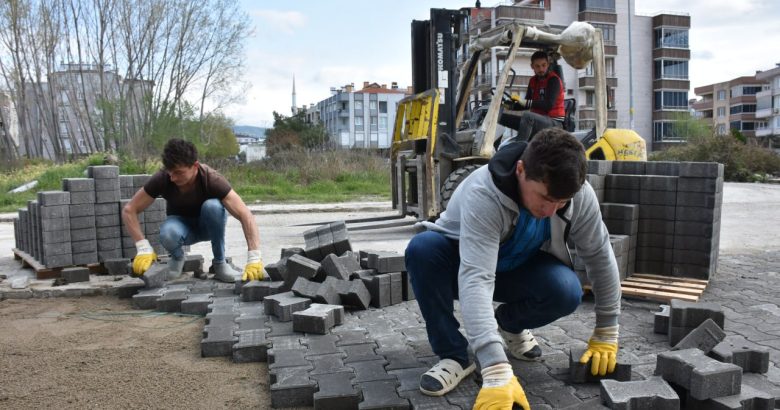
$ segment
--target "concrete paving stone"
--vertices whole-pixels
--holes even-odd
[[[120,192],[118,190],[114,191],[95,191],[95,203],[114,203],[118,202],[121,198]]]
[[[286,258],[278,262],[272,263],[265,266],[265,269],[271,281],[284,281],[287,275]]]
[[[42,221],[50,220],[55,219],[59,219],[70,218],[70,205],[53,205],[49,206],[40,206],[40,217]]]
[[[324,375],[314,376],[310,377],[317,382],[318,390],[314,395],[313,400],[315,409],[357,409],[362,397],[361,391],[355,388],[352,384],[351,379],[355,376],[349,373],[337,373],[332,375]]]
[[[670,305],[660,305],[659,307],[660,311],[654,313],[654,333],[661,334],[667,334],[669,329],[669,325]]]
[[[75,205],[94,204],[96,201],[95,191],[85,191],[83,192],[71,192],[70,204]]]
[[[120,180],[117,178],[98,178],[94,179],[95,187],[95,192],[104,191],[118,191],[121,189]]]
[[[271,329],[267,336],[269,338],[281,336],[286,336],[298,334],[298,333],[293,331],[293,325],[291,321],[286,322],[282,322],[271,320],[267,321],[267,327]]]
[[[639,204],[640,198],[640,191],[637,189],[633,190],[625,189],[619,189],[609,188],[605,190],[604,197],[605,202],[621,203],[634,204]]]
[[[311,369],[312,368],[311,364],[305,358],[306,349],[302,348],[284,349],[274,347],[268,350],[268,366],[269,370],[287,367],[296,367],[307,366]]]
[[[43,251],[43,257],[45,258],[49,256],[61,255],[70,254],[72,251],[71,244],[68,240],[64,242],[58,243],[47,244]]]
[[[153,263],[151,267],[140,277],[145,283],[147,288],[157,288],[162,287],[165,282],[166,276],[167,265],[162,263]]]
[[[630,220],[608,219],[604,219],[602,220],[607,228],[608,232],[612,234],[629,235],[633,235],[635,238],[639,231],[638,224],[638,219]]]
[[[119,178],[119,167],[111,165],[97,165],[95,166],[89,166],[87,169],[87,176],[90,178],[96,178],[94,179],[103,178]]]
[[[311,303],[310,299],[299,297],[294,295],[293,292],[287,292],[266,296],[263,300],[266,313],[274,315],[279,320],[283,322],[288,322],[292,320],[292,313],[308,308]]]
[[[139,278],[130,278],[128,282],[123,284],[116,288],[116,294],[118,298],[122,299],[126,299],[131,298],[137,293],[143,290],[145,286],[144,282]]]
[[[640,218],[638,225],[638,233],[651,233],[670,234],[674,234],[674,220],[657,219],[649,218]]]
[[[720,208],[722,204],[723,197],[722,193],[689,192],[679,192],[677,195],[677,200],[676,205],[678,206],[707,208],[711,209]]]
[[[402,349],[377,349],[377,352],[386,359],[387,363],[385,369],[389,371],[392,370],[415,368],[422,366],[422,363],[417,358],[414,353],[414,351],[405,347]]]
[[[602,380],[600,383],[601,387],[600,394],[602,400],[605,405],[613,410],[676,410],[680,409],[680,399],[678,395],[666,381],[659,377],[652,377],[648,380],[623,382],[611,380]]]
[[[200,315],[205,316],[208,312],[208,306],[211,302],[211,293],[190,293],[187,298],[181,302],[181,313],[195,315]]]
[[[279,336],[267,337],[270,343],[272,348],[281,350],[294,349],[302,349],[306,352],[306,347],[302,344],[302,340],[301,340],[304,335],[300,333],[294,332],[292,334],[283,336]]]
[[[225,285],[225,287],[216,287],[213,291],[213,295],[215,298],[222,297],[226,297],[233,298],[234,294],[235,284],[222,284],[220,285]]]
[[[719,327],[724,328],[725,316],[722,307],[715,303],[695,302],[688,302],[673,298],[670,304],[669,333],[669,344],[676,345],[687,333],[683,334],[680,331],[672,332],[672,328],[686,328],[691,330],[697,327],[707,319],[713,319]]]
[[[266,282],[254,280],[246,283],[242,284],[241,291],[241,295],[242,301],[246,302],[255,301],[262,301],[267,294],[267,286],[264,286]]]
[[[574,395],[575,389],[570,386],[562,385],[555,383],[546,384],[534,385],[528,393],[534,396],[542,398],[546,404],[550,404],[550,407],[554,409],[561,409],[582,404],[581,400]],[[535,408],[540,408],[538,404]]]
[[[692,236],[675,235],[674,240],[674,250],[710,251],[718,250],[720,241],[719,238],[704,238]]]
[[[64,267],[73,265],[72,254],[66,254],[62,255],[55,255],[44,257],[43,263],[46,267],[53,268],[60,267]]]
[[[681,177],[710,178],[723,178],[724,170],[724,165],[719,163],[709,162],[680,162],[679,175]]]
[[[301,367],[291,367],[279,368],[269,371],[271,384],[270,388],[271,396],[271,406],[275,408],[299,406],[313,406],[313,397],[317,389],[317,385],[315,381],[310,379],[308,372],[312,368],[309,366],[303,366]]]
[[[723,191],[723,178],[694,178],[680,177],[678,183],[678,191],[683,192],[697,192],[718,193]]]
[[[131,272],[130,260],[126,258],[117,258],[115,259],[110,259],[103,262],[104,266],[110,275],[129,275]]]
[[[72,259],[74,265],[84,265],[97,263],[98,259],[97,252],[93,251],[92,252],[74,253],[73,252]]]
[[[94,191],[94,179],[90,178],[62,178],[62,191],[68,191],[72,193],[77,192],[90,191]]]
[[[263,315],[258,317],[244,316],[239,316],[235,321],[238,325],[238,330],[241,331],[250,330],[267,329],[270,331],[267,326],[267,316]]]
[[[133,187],[133,175],[121,174],[118,176],[118,180],[120,187],[120,188],[124,188]]]
[[[181,312],[181,306],[182,302],[188,298],[189,292],[188,290],[179,290],[177,291],[170,291],[164,292],[162,296],[157,300],[156,310],[163,312]]]
[[[635,251],[636,255],[637,261],[652,261],[663,262],[667,261],[671,262],[673,255],[673,249],[670,247],[646,245],[640,242]],[[669,237],[671,243],[673,238],[674,237]]]
[[[232,355],[233,361],[237,363],[258,362],[267,362],[267,352],[270,344],[266,338],[267,329],[256,329],[254,330],[244,330],[235,332],[238,337],[238,341],[233,346]]]
[[[206,335],[201,342],[201,357],[209,357],[230,356],[232,355],[233,345],[238,342],[238,338],[235,334],[235,326],[231,325],[225,326],[214,326],[208,325],[204,327],[204,334]]]
[[[210,305],[210,311],[206,314],[205,319],[205,326],[230,326],[235,325],[235,321],[238,316],[238,312],[235,310],[228,307],[223,309],[217,308]]]
[[[154,230],[159,231],[159,225],[167,219],[167,215],[165,211],[148,211],[148,210],[144,212],[144,220],[146,224],[148,224],[148,228],[158,228]]]
[[[374,409],[397,410],[403,410],[410,409],[410,405],[408,400],[400,397],[396,391],[397,381],[375,381],[373,382],[358,383],[358,387],[362,390],[363,398],[359,405],[359,409],[364,410]]]
[[[72,267],[63,269],[60,273],[61,277],[68,283],[89,282],[90,278],[90,272],[88,268],[84,267]]]
[[[396,377],[387,373],[384,366],[388,363],[380,356],[375,360],[369,360],[349,363],[348,366],[353,369],[356,376],[354,382],[358,383],[385,380],[397,381]]]
[[[194,254],[189,254],[191,255],[186,255],[182,271],[185,272],[202,273],[203,271],[204,258],[202,255]]]
[[[617,363],[614,372],[603,376],[595,376],[591,374],[591,367],[592,359],[583,364],[578,361],[586,350],[585,348],[572,348],[569,352],[569,381],[572,383],[597,383],[601,380],[605,379],[609,379],[621,381],[631,381],[631,371],[632,367],[630,363],[627,363],[626,359],[621,350],[618,353]]]
[[[769,358],[770,360],[769,350],[765,348],[750,346],[745,343],[736,343],[728,341],[723,341],[713,347],[708,356],[725,363],[732,363],[741,367],[743,372],[758,373],[766,373],[769,369]]]
[[[70,224],[70,218],[68,217],[61,218],[41,219],[41,231],[45,233],[47,232],[64,231],[68,231],[71,229]],[[45,209],[42,206],[41,209]]]
[[[605,180],[605,175],[586,174],[586,179],[592,187],[594,191],[604,191],[606,183]]]
[[[39,206],[44,207],[60,205],[70,205],[70,192],[62,191],[39,191],[36,198]]]
[[[640,206],[652,205],[659,206],[677,206],[677,191],[668,191],[642,190],[640,193]]]
[[[336,316],[343,319],[343,306],[313,303],[306,309],[292,313],[293,321],[293,330],[297,332],[320,334],[326,334],[332,327],[336,325]]]
[[[780,386],[775,382],[770,381],[765,375],[754,373],[744,373],[742,378],[743,386],[749,386],[757,390],[768,393],[774,397],[776,405],[780,400]]]
[[[390,276],[390,304],[395,305],[403,302],[403,291],[402,274],[399,270],[399,272],[391,272],[387,274]]]
[[[328,276],[343,280],[349,280],[351,273],[361,269],[360,265],[356,257],[350,252],[341,257],[334,254],[330,254],[323,258],[321,264],[322,268],[326,274]]]
[[[694,265],[706,267],[717,264],[718,249],[714,249],[705,251],[698,251],[678,249],[673,249],[673,263],[677,264]]]
[[[363,361],[369,361],[383,359],[383,357],[376,354],[375,350],[376,348],[376,343],[372,342],[371,343],[351,345],[341,346],[340,347],[346,354],[344,361],[347,364]]]
[[[755,389],[750,386],[743,384],[740,393],[735,395],[715,398],[704,400],[697,400],[689,396],[686,402],[686,409],[695,410],[771,410],[775,409],[775,398],[768,393]]]
[[[416,296],[415,296],[411,282],[410,276],[407,271],[402,271],[402,299],[405,301],[416,300]]]
[[[460,410],[461,407],[450,404],[445,397],[434,397],[426,395],[420,392],[418,387],[416,390],[400,390],[399,395],[403,398],[409,400],[411,407],[416,410]]]
[[[603,175],[609,175],[612,171],[612,167],[613,161],[597,160],[587,160],[588,174]]]
[[[282,248],[281,250],[281,254],[280,259],[284,259],[288,258],[293,255],[307,256],[305,255],[305,251],[303,248],[297,247],[290,247],[286,248]]]
[[[675,161],[648,161],[645,166],[646,170],[646,175],[654,175],[673,176],[677,176],[679,173],[679,169],[680,163]]]
[[[307,350],[306,359],[312,364],[313,368],[310,373],[312,375],[326,375],[338,373],[350,373],[352,378],[354,376],[354,369],[345,365],[343,361],[345,354],[343,353],[334,353],[319,355],[309,355]]]
[[[720,221],[712,222],[698,222],[676,221],[675,224],[675,234],[693,236],[700,236],[706,238],[714,238],[719,236],[720,232]]]
[[[119,203],[117,202],[115,203],[99,203],[101,204],[96,203],[94,206],[94,212],[95,216],[110,215],[119,215],[120,213]]]
[[[214,289],[214,282],[208,281],[198,281],[194,283],[189,288],[191,294],[211,294]]]
[[[646,167],[647,161],[612,161],[612,169],[611,173],[613,174],[646,175]]]
[[[711,398],[734,395],[740,393],[742,371],[741,367],[727,363],[722,363],[704,355],[702,351],[694,348],[684,350],[665,352],[658,354],[655,374],[661,376],[667,381],[686,389],[692,397],[698,400],[705,400]]]
[[[140,291],[132,297],[132,304],[135,309],[152,309],[156,308],[157,299],[162,296],[163,289],[158,287],[159,288],[147,289]]]
[[[649,232],[643,228],[647,226],[641,221],[649,219],[663,221],[665,222],[674,221],[676,216],[676,206],[675,203],[664,205],[650,204],[642,204],[639,208],[639,233]],[[664,225],[660,227],[655,228],[654,232],[661,233],[673,233],[673,225]],[[667,230],[661,230],[662,227]]]
[[[642,175],[625,175],[614,173],[616,174],[610,174],[605,176],[605,188],[608,190],[640,190],[641,179],[646,178]]]
[[[340,300],[340,304],[349,307],[357,309],[367,309],[370,303],[371,297],[370,293],[362,280],[341,281],[334,278],[330,279],[326,278],[326,282],[330,281],[332,286],[335,288]]]
[[[682,264],[674,263],[671,269],[671,276],[699,279],[708,279],[713,276],[714,276],[717,269],[717,265],[704,266],[687,264]]]
[[[148,174],[133,174],[132,177],[133,183],[132,181],[132,186],[140,189],[142,187],[150,180],[152,175]]]
[[[640,189],[643,191],[653,191],[676,192],[678,183],[678,176],[656,175],[651,175],[649,174],[644,176],[640,180]]]
[[[88,240],[93,241],[97,239],[96,234],[96,228],[94,222],[94,217],[78,217],[81,218],[85,218],[91,220],[91,225],[86,228],[75,228],[72,222],[71,225],[71,232],[70,234],[72,242],[86,241]]]
[[[307,348],[306,358],[310,358],[316,356],[327,355],[337,353],[343,356],[343,350],[337,347],[336,343],[339,339],[338,335],[330,334],[324,335],[308,335],[301,341]]]
[[[690,332],[671,349],[674,350],[683,350],[691,348],[696,348],[707,354],[719,343],[726,337],[725,333],[712,319],[708,319]]]
[[[375,343],[374,339],[364,330],[345,330],[334,334],[340,338],[336,343],[337,346],[346,346],[351,345],[371,343]]]
[[[382,308],[391,305],[391,277],[387,274],[378,274],[369,278],[363,278],[361,279],[371,295],[371,300],[370,305],[376,308]]]
[[[121,222],[119,214],[111,214],[107,215],[95,215],[95,225],[99,230],[102,228],[111,228],[116,227],[117,229],[116,236],[118,237],[120,234],[118,227],[120,226]]]
[[[332,282],[326,282],[320,283],[298,277],[292,287],[292,292],[297,296],[311,299],[314,303],[336,305],[340,303],[340,298],[336,290],[332,285]]]
[[[314,260],[298,255],[291,255],[287,261],[287,266],[288,276],[286,280],[291,286],[297,278],[313,279],[317,274],[321,267],[320,263]]]
[[[318,236],[318,240],[320,252],[323,258],[330,254],[336,254],[336,250],[334,246],[334,239],[332,231],[330,229],[329,225],[325,225],[327,226],[318,227],[316,231]]]
[[[404,256],[396,252],[382,251],[378,251],[376,252],[372,252],[368,254],[368,268],[376,269],[378,273],[382,274],[383,273],[398,272],[406,270]]]
[[[420,377],[430,368],[426,367],[416,367],[414,368],[392,369],[386,369],[388,373],[393,376],[399,381],[400,385],[396,390],[400,393],[412,391],[419,391],[420,385]]]

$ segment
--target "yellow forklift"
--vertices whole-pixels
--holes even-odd
[[[607,129],[607,91],[602,33],[585,22],[575,22],[563,30],[533,27],[516,22],[496,27],[469,38],[470,8],[458,10],[431,9],[431,20],[412,21],[412,86],[415,94],[399,102],[394,126],[391,154],[393,207],[400,211],[401,216],[413,215],[419,220],[435,220],[445,208],[457,185],[475,169],[488,162],[494,153],[494,142],[502,133],[498,120],[506,106],[511,106],[512,96],[508,90],[515,78],[512,64],[520,47],[547,51],[553,68],[563,78],[558,61],[561,57],[574,68],[581,69],[592,61],[595,81],[595,127],[581,138],[589,159],[622,160],[646,160],[645,141],[633,130]],[[471,97],[480,55],[493,47],[508,47],[507,57],[490,100],[476,101]],[[566,99],[564,129],[574,131],[575,99]]]

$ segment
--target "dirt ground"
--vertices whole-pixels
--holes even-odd
[[[266,363],[234,364],[227,358],[201,358],[199,346],[204,319],[200,317],[190,317],[133,310],[129,301],[110,297],[86,297],[75,299],[68,298],[46,299],[7,300],[0,303],[0,408],[19,409],[35,408],[100,409],[177,408],[266,408],[270,402]]]

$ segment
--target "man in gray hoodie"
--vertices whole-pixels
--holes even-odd
[[[614,371],[617,348],[621,291],[617,265],[594,191],[585,180],[587,165],[583,146],[569,133],[557,127],[540,131],[530,143],[514,142],[503,146],[486,165],[473,172],[455,191],[446,210],[435,223],[424,222],[428,230],[413,237],[406,250],[406,264],[433,350],[442,359],[420,378],[420,389],[425,394],[439,396],[448,392],[475,369],[466,349],[470,346],[481,366],[483,383],[474,408],[511,408],[513,402],[528,410],[529,404],[504,351],[504,344],[514,358],[536,361],[543,353],[529,330],[543,326],[572,313],[582,300],[581,284],[573,268],[566,241],[572,242],[585,264],[595,297],[596,326],[580,361],[585,364],[592,358],[591,373],[602,375]],[[454,299],[459,299],[466,337],[459,332],[459,323],[453,313]],[[494,310],[493,301],[502,303]]]

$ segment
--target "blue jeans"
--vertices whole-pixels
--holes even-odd
[[[459,242],[448,238],[437,232],[427,231],[413,236],[405,251],[406,265],[420,310],[425,320],[428,338],[434,352],[442,359],[447,358],[463,363],[468,363],[467,341],[458,330],[460,324],[453,314],[454,302],[458,295]],[[573,312],[581,302],[582,294],[581,284],[575,272],[555,257],[545,252],[540,251],[516,270],[496,273],[494,301],[505,303],[496,308],[495,316],[500,328],[511,333],[519,333],[523,330],[541,327]]]
[[[225,261],[225,228],[227,220],[227,212],[219,199],[213,198],[202,203],[200,217],[184,217],[170,214],[160,227],[160,241],[164,248],[170,253],[173,258],[182,259],[184,255],[182,247],[204,241],[211,241],[214,262]]]

